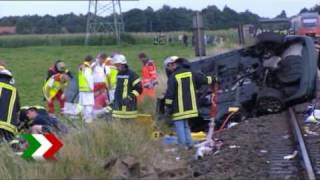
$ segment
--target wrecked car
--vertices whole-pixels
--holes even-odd
[[[209,57],[196,61],[190,63],[193,70],[209,75],[215,75],[218,79],[218,89],[215,93],[217,97],[215,102],[217,107],[215,118],[217,129],[225,123],[225,119],[228,118],[229,123],[240,121],[249,117],[280,112],[291,106],[308,101],[314,98],[316,93],[317,63],[318,54],[315,49],[314,42],[310,37],[304,36],[286,36],[267,32],[261,34],[257,37],[257,41],[254,45],[215,56]],[[191,130],[207,130],[210,117],[212,88],[208,87],[202,87],[198,92],[198,98],[200,117],[191,124]],[[231,113],[230,108],[237,109],[235,115],[231,117],[227,116]]]

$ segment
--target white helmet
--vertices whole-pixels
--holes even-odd
[[[8,83],[12,84],[15,84],[15,79],[13,77],[12,73],[8,70],[6,69],[2,66],[0,66],[0,75],[4,75],[9,77],[10,78],[10,82]]]
[[[11,77],[13,77],[11,72],[4,67],[5,66],[0,66],[0,74],[5,75]]]
[[[168,64],[173,63],[180,57],[177,56],[170,56],[166,58],[164,62],[164,66],[167,67]]]
[[[115,64],[127,64],[127,61],[125,56],[121,54],[117,54],[113,56],[112,59],[112,63]]]

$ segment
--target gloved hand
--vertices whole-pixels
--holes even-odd
[[[172,109],[170,107],[166,106],[165,105],[164,114],[164,122],[169,125],[172,123],[171,117],[172,113]]]
[[[130,96],[128,96],[122,100],[122,103],[125,105],[129,105],[133,100],[134,99]]]
[[[170,107],[166,106],[165,106],[164,110],[164,114],[165,116],[170,117],[172,113],[172,109]]]
[[[149,83],[148,83],[143,86],[143,87],[148,89],[152,88],[152,85]]]
[[[153,86],[154,87],[159,84],[157,80],[155,80],[152,82]]]
[[[64,92],[61,96],[61,99],[65,100],[66,98]]]

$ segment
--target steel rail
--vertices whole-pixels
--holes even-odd
[[[310,180],[316,180],[316,178],[313,166],[312,165],[309,154],[307,150],[307,149],[300,126],[297,120],[294,110],[291,108],[288,109],[290,117],[289,120],[294,134],[297,141],[299,145],[301,156],[303,160],[304,165],[306,172],[307,178]]]

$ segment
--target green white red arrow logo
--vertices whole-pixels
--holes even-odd
[[[22,138],[26,140],[28,144],[28,146],[24,151],[22,155],[23,158],[28,159],[42,160],[55,159],[54,155],[56,154],[63,145],[62,143],[54,134],[50,133],[46,133],[44,134],[24,134],[23,133]]]

